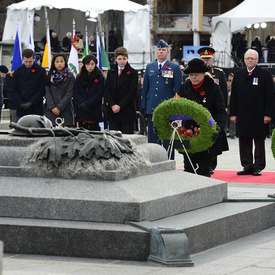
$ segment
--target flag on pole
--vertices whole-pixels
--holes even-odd
[[[30,33],[29,48],[32,49],[34,51],[35,61],[37,64],[37,58],[35,50],[33,37],[32,32],[32,25],[30,21]]]
[[[18,20],[17,25],[17,29],[15,41],[13,55],[11,71],[13,71],[22,64],[22,60],[21,45],[20,25],[19,18]]]
[[[87,27],[86,25],[86,30],[85,43],[85,47],[83,53],[82,59],[87,55],[89,54],[89,47],[88,38],[87,31]]]
[[[100,69],[100,70],[104,69],[105,70],[109,70],[110,68],[109,62],[108,59],[103,43],[102,43],[99,35],[97,33],[97,52],[98,66]]]
[[[75,30],[73,30],[73,41],[69,57],[68,62],[70,71],[74,74],[75,77],[79,72],[78,57],[77,41],[76,38]]]
[[[49,69],[50,71],[51,63],[51,49],[50,36],[49,27],[47,27],[46,40],[46,41],[43,57],[42,63],[42,67],[44,67],[48,73]]]
[[[97,33],[97,38],[96,42],[97,46],[97,55],[98,65],[97,65],[101,71],[102,69],[101,54],[101,41],[99,36]]]

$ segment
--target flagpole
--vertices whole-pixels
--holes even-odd
[[[86,35],[85,33],[86,37],[86,42],[85,40],[87,47],[86,45],[87,52],[86,53],[88,56],[89,52],[89,48],[88,35],[87,26],[86,24],[85,29]]]
[[[73,27],[73,37],[75,34],[75,20],[73,18],[73,23],[72,21]]]
[[[48,48],[47,47],[48,59],[48,70],[50,70],[51,64],[51,45],[50,41],[49,24],[47,11],[47,7],[45,5],[44,7],[45,20],[46,28],[46,41]]]

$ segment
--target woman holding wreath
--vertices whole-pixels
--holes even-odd
[[[214,120],[217,122],[218,134],[214,136],[215,142],[209,149],[201,152],[189,154],[190,159],[193,165],[192,166],[186,154],[184,152],[184,169],[186,172],[195,173],[193,167],[195,168],[197,174],[210,177],[209,165],[213,155],[220,155],[223,151],[228,150],[228,146],[224,131],[227,115],[224,104],[223,96],[219,85],[215,83],[210,74],[206,73],[209,70],[201,59],[195,58],[188,63],[188,67],[184,71],[184,73],[189,75],[189,79],[179,87],[179,96],[197,102],[209,110]],[[187,129],[193,130],[195,127],[200,128],[194,120],[183,120],[183,126]]]

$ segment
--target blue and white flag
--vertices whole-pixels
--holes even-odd
[[[96,45],[97,43],[97,57],[98,63],[97,67],[98,66],[100,70],[102,70],[102,66],[101,55],[101,41],[99,36],[97,33]]]
[[[101,40],[99,35],[97,33],[97,52],[98,66],[100,70],[109,70],[110,68],[110,66],[108,58],[103,44]]]
[[[18,19],[17,26],[17,31],[15,41],[13,55],[13,57],[11,71],[13,71],[17,68],[22,65],[22,61],[21,44],[20,27],[20,23]]]
[[[35,61],[37,64],[37,58],[35,50],[33,37],[32,32],[32,24],[30,24],[30,33],[29,48],[32,49],[34,51]]]

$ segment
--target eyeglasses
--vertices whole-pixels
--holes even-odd
[[[250,60],[254,61],[258,59],[256,58],[249,57],[244,59],[249,60]]]

